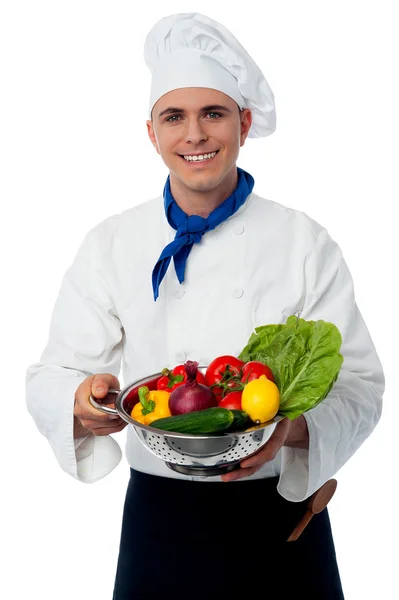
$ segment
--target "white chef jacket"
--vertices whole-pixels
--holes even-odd
[[[303,213],[251,193],[239,210],[215,229],[206,233],[199,244],[194,244],[187,260],[184,283],[179,284],[172,261],[160,288],[159,298],[154,302],[151,274],[162,250],[176,236],[165,217],[162,196],[108,218],[93,228],[86,236],[63,279],[52,317],[48,342],[38,363],[31,365],[27,370],[26,389],[28,409],[41,433],[47,437],[62,469],[82,482],[93,482],[107,475],[121,460],[121,450],[113,436],[89,436],[78,440],[73,439],[73,413],[75,392],[80,383],[91,374],[110,373],[123,379],[124,385],[188,360],[206,364],[219,355],[239,355],[257,325],[284,323],[289,315],[296,314],[307,320],[322,319],[334,323],[342,333],[344,362],[337,380],[327,397],[319,406],[305,413],[310,439],[309,450],[283,447],[274,460],[266,464],[255,474],[243,480],[279,476],[278,492],[289,501],[300,501],[308,497],[341,468],[370,434],[380,418],[384,385],[383,370],[366,326],[356,304],[352,279],[339,247],[322,226]],[[184,479],[189,477],[171,470],[141,444],[132,427],[128,424],[126,454],[130,466],[145,473]],[[220,476],[190,478],[199,481],[220,481]]]

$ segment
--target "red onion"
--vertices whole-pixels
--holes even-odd
[[[171,392],[169,399],[169,408],[173,416],[190,412],[209,408],[217,406],[217,400],[210,388],[205,385],[201,384],[196,381],[198,362],[192,361],[187,361],[184,366],[187,377],[187,381]]]

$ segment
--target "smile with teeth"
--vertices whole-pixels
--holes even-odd
[[[191,162],[203,162],[207,160],[212,159],[217,154],[217,150],[216,152],[212,152],[207,154],[195,155],[184,155],[183,157],[186,161]]]

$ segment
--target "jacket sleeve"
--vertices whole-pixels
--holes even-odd
[[[339,375],[327,397],[316,407],[305,413],[310,439],[309,450],[284,447],[281,451],[281,472],[278,487],[279,493],[290,501],[300,501],[309,497],[329,479],[335,475],[370,435],[380,418],[385,381],[382,367],[373,343],[355,300],[353,281],[339,247],[323,228],[319,234],[314,250],[305,263],[306,295],[304,305],[300,316],[308,321],[320,319],[334,323],[342,334],[341,353],[344,359]]]
[[[110,373],[119,377],[123,340],[123,330],[108,292],[101,266],[101,257],[104,245],[100,243],[101,237],[98,226],[88,233],[80,247],[73,263],[64,276],[52,315],[48,341],[39,362],[29,366],[26,375],[26,399],[28,410],[41,433],[47,438],[62,469],[77,479],[86,482],[93,482],[105,476],[120,462],[122,454],[118,444],[111,436],[95,436],[91,434],[75,441],[73,437],[73,413],[75,391],[82,381],[91,374]]]

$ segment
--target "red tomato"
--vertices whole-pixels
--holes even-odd
[[[228,367],[228,371],[235,375],[239,375],[241,369],[245,363],[233,356],[228,355],[224,355],[216,358],[210,363],[205,374],[206,384],[210,386],[221,381]]]
[[[231,392],[226,395],[223,399],[218,402],[218,406],[231,410],[241,410],[242,408],[241,402],[242,394],[240,390],[235,392]]]
[[[227,388],[226,393],[230,393],[236,391],[240,391],[242,392],[243,387],[242,383],[238,378],[234,378],[233,380],[227,382]]]
[[[222,399],[223,397],[223,388],[217,387],[213,387],[209,389],[211,389],[213,393],[216,398],[218,404]]]
[[[275,380],[272,371],[268,366],[261,362],[257,361],[250,361],[244,365],[242,371],[242,375],[241,380],[246,383],[255,379],[259,379],[260,375],[264,375],[271,381],[275,382]]]

